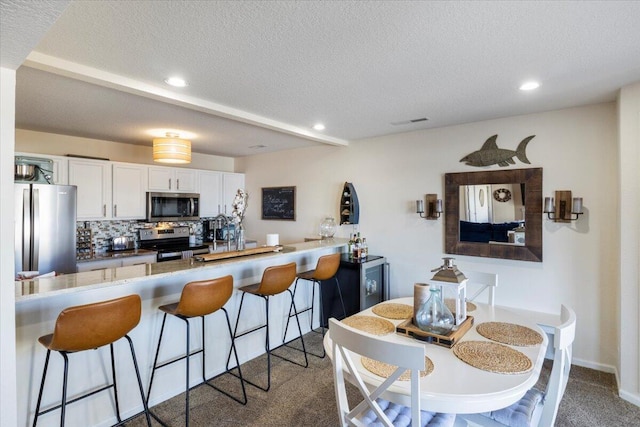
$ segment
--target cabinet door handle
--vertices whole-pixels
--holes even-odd
[[[103,216],[106,217],[106,204],[104,204],[103,207]]]
[[[176,189],[179,190],[180,188],[179,183],[179,179],[175,180],[177,181],[177,184]]]
[[[113,216],[116,217],[117,217],[117,205],[114,205],[113,212]]]
[[[169,190],[171,190],[171,178],[169,178]]]

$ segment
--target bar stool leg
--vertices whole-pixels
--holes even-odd
[[[115,366],[114,359],[113,342],[109,345],[110,347],[111,366],[112,370],[112,376],[114,391],[114,397],[116,412],[116,416],[119,424],[122,422],[120,414],[119,402],[118,397]]]
[[[247,401],[247,398],[245,386],[241,370],[233,333],[227,310],[223,306],[221,308],[224,312],[228,328],[229,335],[231,340],[231,344],[230,353],[233,352],[236,363],[236,366],[238,370],[238,376],[229,372],[228,364],[230,357],[227,362],[227,367],[226,371],[214,377],[205,380],[204,360],[203,363],[203,379],[204,383],[239,403],[246,405]],[[242,390],[243,399],[241,399],[236,397],[214,385],[208,382],[226,373],[228,373],[239,378]],[[204,321],[203,323],[203,350],[204,348]]]
[[[61,426],[64,426],[66,407],[67,385],[68,381],[68,367],[69,361],[66,352],[60,352],[64,360],[63,388],[62,391],[61,414]]]
[[[163,317],[163,320],[160,333],[157,347],[153,365],[152,372],[148,389],[146,399],[147,406],[149,401],[149,400],[156,369],[157,369],[157,365],[160,347],[162,340],[167,314],[165,313]],[[154,416],[156,419],[158,418]]]
[[[137,380],[142,402],[146,420],[147,420],[147,426],[151,427],[150,413],[144,393],[142,381],[138,365],[132,340],[128,335],[123,336],[126,338],[129,344],[132,360],[136,374]]]
[[[295,306],[294,297],[294,293],[289,289],[285,290],[290,294],[291,298],[291,304],[293,308],[298,328],[299,332],[299,337],[282,344],[290,348],[300,351],[300,350],[294,347],[288,346],[287,344],[299,338],[302,344],[302,351],[304,354],[305,362],[305,366],[298,363],[275,354],[274,355],[282,359],[286,360],[304,367],[308,367],[308,362],[307,353],[304,341],[300,323],[298,312]],[[287,338],[285,337],[287,336],[283,337],[283,341]]]
[[[186,410],[186,427],[190,426],[189,425],[189,407],[190,409],[189,400],[189,392],[190,390],[189,385],[190,363],[190,327],[188,319],[184,319],[186,324],[186,375],[185,384],[186,396],[185,400]]]
[[[36,426],[40,410],[41,401],[43,393],[44,386],[47,373],[49,360],[50,356],[51,350],[48,349],[46,355],[42,378],[41,382],[40,389],[37,401],[35,412],[33,423],[33,427]]]

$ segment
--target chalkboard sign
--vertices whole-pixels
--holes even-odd
[[[295,221],[295,186],[289,187],[274,187],[262,188],[262,220],[291,220]]]

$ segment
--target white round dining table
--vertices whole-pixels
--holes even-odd
[[[538,381],[548,344],[547,335],[540,327],[515,311],[507,308],[475,303],[476,309],[466,314],[474,317],[474,324],[459,341],[491,341],[476,332],[476,325],[485,322],[504,322],[524,326],[536,331],[542,336],[542,343],[532,346],[508,346],[528,356],[532,363],[532,369],[525,373],[513,374],[505,374],[486,371],[472,366],[462,361],[454,354],[452,349],[431,343],[425,343],[425,355],[433,362],[434,368],[430,374],[420,378],[421,410],[448,413],[478,413],[504,408],[518,401]],[[382,397],[398,404],[410,405],[410,381],[396,381]],[[354,358],[358,371],[366,384],[373,386],[379,386],[385,379],[372,373],[362,366],[359,356]],[[414,338],[394,332],[380,337],[391,342],[423,342]],[[333,360],[331,332],[327,331],[323,344],[328,356]],[[413,306],[413,297],[393,299],[382,303],[397,303]],[[369,308],[357,314],[379,317]],[[387,319],[396,326],[405,320]],[[353,383],[353,378],[345,370],[345,378]]]

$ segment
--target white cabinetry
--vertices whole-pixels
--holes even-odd
[[[83,272],[107,269],[108,268],[117,268],[126,266],[155,263],[158,257],[154,254],[147,255],[143,255],[126,257],[109,259],[105,259],[81,262],[77,263],[77,272]]]
[[[198,170],[198,181],[200,197],[200,217],[211,217],[222,213],[230,216],[233,210],[232,204],[238,189],[244,188],[245,178],[244,174],[238,173],[232,173]]]
[[[100,220],[111,219],[111,167],[110,162],[85,159],[70,159],[68,163],[69,171],[69,185],[77,185],[77,220]]]
[[[54,156],[46,156],[51,159],[53,163],[53,169],[52,173],[53,177],[52,183],[58,185],[68,185],[68,160],[66,157]]]
[[[231,215],[233,209],[232,204],[238,189],[244,189],[245,182],[245,178],[244,174],[238,173],[223,173],[223,189],[222,193],[223,211],[226,215]]]
[[[200,217],[213,217],[219,214],[222,210],[222,191],[223,173],[214,171],[198,170],[198,183],[200,191]]]
[[[146,216],[146,200],[147,176],[147,167],[143,165],[124,163],[113,163],[112,177],[113,187],[113,200],[112,215],[114,219],[144,219]]]
[[[183,192],[197,192],[196,170],[180,168],[160,167],[148,167],[148,177],[149,183],[148,187],[150,191]]]

